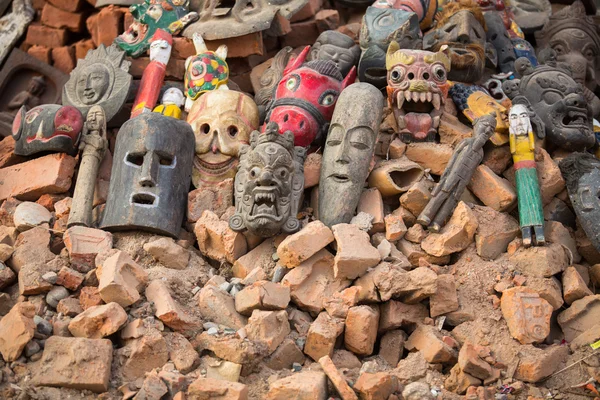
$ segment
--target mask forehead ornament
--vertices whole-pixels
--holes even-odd
[[[241,146],[248,144],[251,132],[259,127],[258,107],[250,97],[240,92],[229,90],[217,90],[205,94],[195,102],[187,119],[194,132],[195,138],[195,148],[194,167],[192,173],[192,180],[195,187],[199,187],[203,184],[215,184],[229,178],[235,177],[238,161],[238,153]]]
[[[184,121],[151,112],[142,114],[124,123],[119,132],[115,146],[115,151],[108,196],[102,222],[100,228],[112,231],[132,229],[139,229],[173,237],[178,237],[185,212],[192,171],[194,135],[190,125]]]
[[[235,193],[236,213],[229,219],[229,224],[232,230],[239,231],[246,229],[251,233],[260,237],[272,237],[281,232],[288,233],[295,233],[300,227],[297,215],[304,186],[303,164],[306,154],[305,148],[294,146],[294,134],[288,131],[279,135],[279,129],[276,123],[270,122],[262,135],[257,131],[252,132],[250,145],[243,145],[240,149],[240,166],[235,178]]]
[[[525,33],[532,33],[538,30],[548,22],[548,19],[552,12],[551,5],[549,0],[510,0],[510,8],[517,24]]]
[[[334,113],[325,144],[320,174],[318,214],[320,220],[329,227],[339,223],[348,223],[355,214],[362,190],[369,173],[369,168],[373,155],[382,114],[384,99],[379,90],[367,83],[355,83],[343,91]]]
[[[95,105],[101,106],[105,111],[107,123],[118,113],[126,100],[132,78],[128,72],[131,62],[125,59],[125,53],[113,45],[107,48],[101,44],[97,49],[87,52],[85,59],[79,59],[76,67],[71,73],[70,78],[63,88],[62,101],[64,105],[70,105],[79,109],[83,115],[87,115],[88,110]]]
[[[443,51],[435,53],[417,50],[401,50],[396,42],[392,42],[388,49],[386,60],[386,66],[388,73],[388,84],[387,88],[388,102],[394,113],[399,133],[403,141],[407,142],[420,141],[435,141],[440,119],[449,89],[447,74],[450,69],[450,60]]]

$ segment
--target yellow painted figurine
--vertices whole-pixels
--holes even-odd
[[[160,114],[178,119],[181,119],[181,115],[182,113],[181,108],[185,102],[185,98],[182,91],[180,89],[172,87],[166,90],[163,95],[161,102],[161,104],[154,108],[153,112],[160,113]]]

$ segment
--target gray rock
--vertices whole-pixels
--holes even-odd
[[[37,332],[46,336],[48,336],[52,335],[53,329],[52,324],[48,321],[44,319],[37,315],[35,315],[33,319],[34,322],[36,326]]]
[[[65,288],[61,286],[54,286],[46,296],[46,300],[47,304],[54,308],[56,308],[60,300],[61,300],[69,296],[69,291]]]
[[[54,285],[55,284],[56,284],[58,277],[57,273],[53,271],[51,271],[42,275],[42,279]]]
[[[52,214],[43,206],[37,203],[31,202],[22,202],[16,207],[13,218],[14,226],[21,232],[23,232],[41,224],[45,223],[49,224],[52,218]]]
[[[38,343],[38,342],[34,340],[30,340],[25,347],[24,351],[25,357],[29,358],[33,355],[41,351],[41,347]]]

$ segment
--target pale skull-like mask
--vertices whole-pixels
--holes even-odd
[[[238,154],[240,146],[248,143],[251,132],[258,128],[259,123],[258,108],[252,99],[243,93],[231,90],[216,90],[204,94],[195,102],[187,119],[193,129],[196,138],[194,168],[192,175],[192,180],[195,187],[199,187],[202,183],[209,184],[214,184],[235,176],[238,163]]]
[[[294,134],[289,130],[280,135],[277,123],[268,123],[264,135],[255,130],[251,136],[251,144],[243,146],[240,150],[240,167],[235,178],[235,192],[236,212],[231,218],[229,223],[231,228],[236,231],[247,229],[250,233],[262,237],[271,237],[281,232],[292,233],[298,230],[300,225],[296,216],[304,185],[303,166],[305,151],[302,147],[294,147]]]

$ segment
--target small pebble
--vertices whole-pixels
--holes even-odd
[[[232,283],[230,284],[237,285],[241,284],[242,279],[241,278],[233,277],[235,278],[231,278],[230,282]]]
[[[294,372],[298,372],[302,370],[302,365],[298,363],[294,362],[292,365],[292,368]]]
[[[272,260],[276,262],[280,260],[278,259],[280,259],[278,254],[276,252],[272,254]]]
[[[37,315],[35,315],[33,319],[34,323],[36,326],[37,331],[41,334],[48,336],[50,336],[51,335],[53,330],[52,325],[50,322],[42,318]]]
[[[47,304],[54,308],[56,308],[60,300],[61,300],[68,297],[70,293],[67,289],[61,286],[55,286],[54,288],[49,291],[46,297],[46,300]]]
[[[43,353],[41,352],[39,352],[34,354],[30,357],[30,361],[34,362],[37,361],[42,358]]]
[[[195,286],[192,290],[192,294],[195,295],[202,289],[198,286]]]
[[[211,328],[207,330],[207,334],[214,336],[216,336],[218,333],[219,332],[217,328],[213,327],[211,327]]]
[[[225,282],[220,285],[219,286],[220,289],[226,292],[229,292],[232,286],[232,284],[228,282]]]
[[[56,272],[51,271],[42,275],[42,279],[54,285],[56,282],[58,278],[58,276]]]
[[[284,277],[289,271],[290,270],[282,266],[278,266],[275,270],[273,274],[272,282],[277,283],[281,282]]]
[[[240,293],[241,289],[239,285],[233,285],[230,291],[228,292],[233,296],[235,296],[239,291]]]
[[[306,342],[306,339],[304,338],[297,338],[295,341],[296,345],[301,349],[299,350],[303,350]]]
[[[25,357],[29,358],[33,355],[41,351],[41,346],[34,340],[30,340],[26,345],[24,351]]]
[[[236,330],[231,328],[225,328],[224,330],[223,328],[223,333],[227,335],[231,335],[236,333]]]
[[[203,324],[203,326],[204,330],[208,330],[212,328],[216,328],[218,331],[218,324],[217,324],[213,322],[207,322]]]

